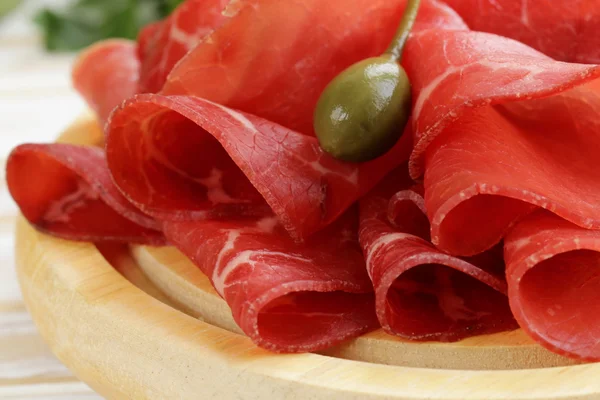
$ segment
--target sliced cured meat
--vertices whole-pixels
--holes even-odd
[[[521,43],[488,33],[470,32],[456,12],[436,1],[424,1],[402,61],[413,84],[414,118],[399,144],[382,158],[364,164],[341,163],[322,152],[312,133],[312,115],[317,98],[330,79],[353,62],[381,52],[393,35],[405,0],[297,0],[283,4],[280,0],[188,0],[167,20],[146,27],[136,43],[109,40],[83,53],[74,70],[74,83],[107,126],[107,150],[65,145],[24,145],[12,152],[7,169],[8,187],[27,218],[39,229],[69,239],[163,243],[165,236],[199,266],[230,306],[238,324],[258,345],[272,350],[290,352],[320,350],[377,327],[379,320],[387,332],[413,339],[457,340],[467,336],[515,328],[508,302],[501,249],[505,242],[511,306],[521,325],[548,348],[579,358],[600,360],[598,306],[582,309],[579,300],[596,305],[599,273],[592,267],[600,262],[598,239],[600,224],[600,173],[593,167],[600,152],[600,66],[560,63]],[[414,142],[410,169],[414,178],[424,175],[423,185],[413,183],[402,166],[374,189],[384,176],[406,160]],[[580,48],[556,48],[565,58],[594,53]],[[537,12],[524,15],[537,30]],[[360,219],[351,207],[360,198]],[[355,227],[360,223],[359,246]],[[155,93],[133,96],[136,91]]]
[[[72,72],[73,85],[86,101],[89,107],[94,110],[102,123],[106,122],[112,110],[124,100],[136,93],[140,66],[136,53],[136,43],[126,40],[112,39],[91,46],[79,55]]]
[[[312,135],[313,131],[312,117],[319,95],[332,78],[348,66],[364,58],[380,54],[388,45],[394,34],[405,5],[405,0],[299,0],[291,2],[282,2],[278,0],[241,0],[236,2],[235,16],[200,43],[173,68],[163,89],[163,94],[197,96],[262,117],[302,133]],[[421,7],[415,30],[442,26],[448,29],[466,29],[464,22],[448,7],[434,1],[426,1]]]
[[[169,73],[176,63],[208,35],[225,22],[230,14],[225,12],[226,7],[234,8],[236,3],[229,0],[186,0],[170,16],[163,21],[151,25],[143,30],[138,39],[138,53],[141,63],[140,78],[138,92],[144,93],[146,92],[155,93],[160,91]],[[229,2],[234,4],[228,6]]]
[[[156,222],[133,207],[120,194],[112,182],[106,163],[103,151],[99,148],[78,146],[63,144],[41,145],[28,144],[20,146],[13,150],[7,162],[7,179],[9,191],[27,220],[38,229],[66,239],[90,241],[113,241],[157,244],[164,243],[164,238],[158,229]]]
[[[430,242],[430,225],[426,213],[424,198],[423,199],[424,191],[422,185],[413,185],[409,190],[401,190],[396,193],[389,199],[387,216],[388,222],[398,230],[404,232],[409,232]]]
[[[294,237],[303,238],[327,225],[373,185],[389,170],[404,159],[408,138],[382,159],[359,167],[335,161],[322,153],[314,139],[303,139],[297,134],[261,120],[262,136],[269,145],[259,149],[253,144],[238,148],[242,138],[222,134],[223,127],[211,120],[212,115],[193,116],[198,112],[180,103],[197,103],[201,100],[180,98],[175,102],[163,97],[133,99],[119,112],[120,118],[108,128],[112,132],[113,144],[108,146],[108,158],[116,181],[129,200],[157,218],[178,220],[212,216],[235,209],[248,214],[262,214],[271,207]],[[232,18],[179,62],[169,82],[186,86],[185,94],[204,95],[213,99],[231,78],[202,72],[203,79],[192,79],[203,65],[199,57],[204,54],[213,57],[209,68],[249,78],[236,86],[236,96],[257,93],[269,102],[267,108],[275,107],[283,115],[297,117],[304,112],[303,125],[312,127],[312,110],[314,101],[327,81],[327,74],[332,75],[356,59],[369,55],[387,42],[393,33],[390,12],[401,13],[404,2],[379,1],[369,5],[369,13],[348,14],[349,8],[361,6],[361,0],[350,4],[339,2],[325,3],[309,0],[299,3],[305,10],[298,15],[287,11],[273,23],[271,16],[281,5],[278,1],[238,2],[234,12],[230,3],[225,11]],[[164,52],[174,51],[159,59],[174,64],[183,50],[174,47],[172,34],[185,29],[191,33],[190,21],[198,21],[197,2],[188,2],[161,26],[151,25],[140,37],[138,53],[149,63]],[[465,29],[464,23],[452,10],[435,2],[426,2],[417,25],[424,29],[440,26]],[[305,75],[290,77],[290,69],[279,63],[266,63],[259,56],[274,50],[266,39],[275,41],[280,48],[295,49],[276,53],[286,62],[306,66]],[[263,50],[253,56],[263,64],[276,69],[260,68],[250,75],[246,69],[255,64],[224,56],[223,51],[234,51],[237,58],[259,47]],[[296,33],[317,15],[328,22],[318,29],[311,29],[301,35]],[[297,55],[303,49],[320,49],[317,55],[311,52],[309,64],[299,63]],[[254,140],[256,134],[252,129],[233,118],[238,130],[246,132],[244,140]],[[214,17],[205,17],[216,25],[223,22],[213,13],[219,2],[204,3]],[[296,177],[292,184],[276,183],[274,172]],[[359,29],[374,25],[376,20],[378,26],[388,20],[388,35],[381,29],[367,31]],[[338,46],[341,53],[314,46],[316,41]],[[341,36],[331,24],[348,24],[347,18],[354,19]],[[202,128],[195,128],[176,112],[193,120],[203,118]],[[231,36],[227,29],[251,30],[253,34]],[[239,47],[228,44],[233,37],[244,37]],[[170,107],[178,111],[161,114],[157,111]],[[126,141],[138,145],[143,141],[147,145],[123,147]],[[296,85],[294,90],[280,84],[284,81]],[[296,100],[311,106],[298,109]],[[273,95],[272,90],[285,95],[285,100]],[[152,135],[141,135],[147,128],[152,131]],[[218,91],[209,85],[218,81]],[[206,102],[200,106],[200,115],[204,112]],[[205,129],[215,136],[215,140],[205,133]],[[203,163],[195,162],[202,153]],[[253,98],[248,104],[259,105]],[[157,99],[164,104],[150,104]],[[165,40],[161,34],[171,32]],[[264,25],[255,22],[272,21]],[[287,31],[284,36],[277,30]]]
[[[425,175],[426,203],[432,226],[432,241],[440,247],[455,254],[470,255],[483,251],[498,242],[512,224],[538,207],[545,208],[582,227],[594,229],[600,228],[600,172],[596,167],[596,160],[600,150],[600,137],[597,133],[600,126],[598,114],[600,107],[600,82],[596,81],[553,97],[512,104],[509,108],[482,108],[466,114],[450,126],[430,147],[427,154],[427,167]]]
[[[424,201],[417,192],[405,189],[411,186],[402,175],[407,175],[406,166],[404,171],[396,171],[360,202],[360,242],[366,258],[367,268],[375,289],[377,315],[382,326],[387,332],[410,339],[452,341],[479,334],[514,329],[516,325],[509,308],[506,293],[506,284],[502,277],[503,264],[502,257],[490,254],[471,260],[463,260],[440,251],[420,235],[427,231],[428,224],[421,208]],[[387,219],[388,208],[403,212],[394,214],[395,228]],[[393,196],[393,203],[388,204],[391,195],[399,188],[401,196]]]
[[[293,242],[275,217],[253,218],[230,217],[219,220],[188,222],[166,222],[164,226],[166,236],[208,276],[216,290],[229,303],[235,320],[242,330],[257,344],[272,351],[285,352],[300,352],[320,350],[378,327],[371,284],[365,270],[364,262],[356,237],[356,215],[351,213],[301,245]]]
[[[541,51],[553,58],[561,61],[600,64],[600,0],[594,0],[470,0],[444,0],[458,12],[473,30],[488,32],[497,34],[515,39]]]
[[[144,60],[149,57],[152,52],[154,48],[155,42],[157,38],[157,34],[161,29],[164,23],[164,20],[156,21],[157,22],[150,23],[143,27],[140,31],[137,38],[137,56],[139,60]],[[142,79],[140,76],[140,80]]]
[[[304,238],[330,224],[399,162],[407,159],[410,148],[410,135],[405,135],[405,139],[386,155],[369,163],[357,164],[345,163],[334,159],[322,151],[316,139],[249,114],[241,113],[202,99],[186,96],[138,95],[115,112],[108,127],[107,148],[107,159],[115,182],[131,201],[149,214],[161,220],[199,219],[232,212],[255,215],[270,214],[272,209],[295,238]]]
[[[414,105],[413,112],[415,148],[411,157],[410,170],[414,179],[422,175],[424,166],[423,162],[426,149],[437,136],[441,134],[451,122],[459,120],[464,112],[469,109],[542,97],[562,92],[600,77],[600,66],[572,64],[558,62],[521,43],[494,35],[479,32],[428,30],[414,36],[407,44],[403,61],[413,87]]]
[[[509,296],[512,310],[521,327],[544,346],[556,352],[573,357],[593,361],[600,361],[600,231],[583,229],[545,211],[538,211],[517,224],[506,238],[505,255],[509,288]]]

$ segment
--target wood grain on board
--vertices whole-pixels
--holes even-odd
[[[207,279],[186,259],[174,249],[133,248],[133,258],[125,252],[102,250],[112,267],[94,246],[51,238],[34,231],[22,218],[18,218],[20,273],[28,305],[53,353],[41,338],[23,302],[17,280],[14,257],[16,210],[0,177],[0,399],[89,400],[101,398],[54,357],[53,352],[80,377],[107,398],[120,399],[222,398],[267,399],[440,399],[600,399],[600,366],[596,364],[569,366],[572,362],[543,350],[519,331],[470,339],[454,345],[432,343],[417,346],[377,331],[326,352],[327,354],[275,355],[256,348],[239,330],[223,300],[215,294]],[[40,51],[37,38],[27,29],[10,31],[31,16],[17,14],[18,21],[0,32],[0,160],[4,160],[11,147],[24,141],[49,141],[77,115],[83,111],[84,105],[71,88],[68,76],[73,55],[50,57]],[[61,137],[61,141],[97,144],[103,139],[101,131],[90,117],[78,121]],[[534,368],[515,371],[483,371],[496,368]],[[445,369],[426,369],[414,367],[441,367]],[[450,368],[472,369],[468,371],[454,371]],[[37,1],[29,1],[29,11]],[[556,368],[534,369],[543,365]]]
[[[42,335],[50,345],[54,354],[80,378],[105,397],[112,399],[196,399],[200,398],[369,400],[374,399],[440,400],[459,399],[564,400],[600,398],[600,364],[588,364],[512,370],[459,370],[378,364],[341,358],[336,356],[359,359],[373,356],[358,353],[356,349],[345,349],[334,357],[317,354],[274,354],[256,347],[247,337],[236,333],[235,325],[202,276],[172,249],[134,249],[133,255],[148,272],[152,268],[164,274],[163,279],[152,279],[154,273],[141,274],[128,254],[118,257],[115,269],[93,244],[61,240],[35,231],[23,218],[18,218],[16,235],[18,273],[26,303]],[[475,338],[471,345],[460,344],[445,356],[473,360],[471,353],[487,346],[493,351],[486,356],[491,360],[502,347],[531,349],[534,345],[522,336],[509,337]],[[373,337],[389,353],[398,342],[392,338]],[[204,296],[205,302],[215,308],[208,312],[187,297]],[[160,289],[169,294],[171,299],[161,301],[151,295]],[[371,353],[373,343],[362,343],[358,347]],[[79,137],[93,139],[92,131],[86,128]],[[217,318],[221,321],[202,321],[196,317]],[[352,351],[356,356],[346,356]]]

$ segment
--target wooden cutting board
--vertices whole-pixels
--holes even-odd
[[[552,354],[533,343],[519,331],[476,337],[455,344],[421,343],[399,340],[377,331],[321,354],[278,355],[259,349],[240,333],[223,301],[214,294],[206,278],[174,249],[138,247],[109,252],[106,259],[93,244],[60,240],[37,232],[20,217],[17,226],[17,254],[18,274],[25,301],[38,328],[56,356],[81,379],[107,398],[116,399],[383,399],[600,399],[600,364],[569,365],[572,361]],[[92,118],[80,122],[69,134],[80,142],[95,143],[99,140],[98,131]]]

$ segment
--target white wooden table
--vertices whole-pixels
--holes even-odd
[[[42,51],[35,29],[31,23],[32,14],[44,3],[61,4],[68,0],[26,0],[24,5],[12,15],[0,23],[0,158],[2,162],[0,186],[0,399],[88,400],[101,398],[84,384],[76,379],[51,353],[40,337],[23,304],[15,274],[13,250],[13,224],[17,209],[7,193],[4,176],[4,161],[11,148],[22,142],[50,142],[86,107],[71,88],[69,74],[74,55],[49,56]]]

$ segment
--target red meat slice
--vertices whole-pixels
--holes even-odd
[[[502,276],[503,264],[501,255],[489,253],[470,260],[464,260],[439,251],[421,235],[428,230],[428,223],[421,208],[424,201],[416,191],[403,190],[411,185],[403,175],[407,175],[406,168],[393,173],[376,189],[360,202],[360,241],[366,258],[367,268],[375,289],[377,314],[382,327],[389,333],[411,339],[427,340],[456,341],[469,336],[517,328],[511,313],[506,295],[506,284]],[[388,207],[394,211],[394,228],[387,219]],[[400,196],[393,196],[393,203],[388,204],[391,196],[400,189]]]
[[[107,121],[111,111],[124,100],[135,94],[137,89],[139,70],[140,65],[136,53],[136,46],[134,42],[123,40],[114,39],[104,41],[90,47],[79,55],[72,72],[73,85],[86,101],[89,107],[94,110],[102,123]]]
[[[422,185],[418,184],[413,186],[408,190],[401,190],[394,194],[389,200],[387,214],[388,222],[396,229],[403,232],[409,232],[430,242],[430,225],[426,213],[424,198],[424,190]]]
[[[378,327],[371,284],[365,270],[363,257],[356,239],[356,214],[351,212],[304,244],[298,244],[292,241],[274,216],[251,218],[230,217],[219,220],[188,222],[166,222],[164,227],[167,238],[193,261],[210,279],[217,292],[227,301],[240,328],[259,346],[278,352],[303,352],[320,350]]]
[[[452,7],[458,12],[473,30],[488,32],[497,34],[518,40],[558,60],[570,62],[591,63],[600,64],[600,0],[445,0]]]
[[[30,223],[40,230],[67,239],[89,241],[113,241],[158,244],[164,243],[164,238],[158,230],[157,223],[131,206],[120,194],[112,182],[106,163],[103,151],[98,148],[62,144],[40,145],[29,144],[20,146],[13,150],[7,162],[7,179],[9,191]]]
[[[427,211],[432,222],[432,241],[440,247],[455,254],[472,255],[482,251],[496,244],[514,223],[538,207],[545,208],[582,227],[590,229],[600,229],[600,171],[596,167],[600,146],[600,138],[598,134],[600,105],[600,81],[596,81],[556,96],[514,104],[503,108],[482,108],[466,114],[450,126],[430,147],[427,154],[425,181]]]
[[[39,229],[69,239],[160,243],[165,240],[159,229],[203,270],[229,304],[238,324],[257,344],[275,351],[314,351],[377,327],[377,317],[388,332],[415,339],[455,340],[475,334],[510,329],[516,326],[505,295],[504,264],[498,252],[505,238],[511,306],[521,325],[545,346],[575,357],[599,360],[597,306],[582,310],[577,295],[590,304],[597,303],[598,232],[583,229],[600,229],[600,171],[595,167],[600,149],[600,67],[557,62],[519,42],[486,33],[470,32],[457,14],[442,3],[425,1],[402,61],[413,84],[414,118],[399,144],[385,156],[365,164],[342,163],[323,153],[312,135],[312,115],[317,98],[330,79],[353,62],[381,52],[392,37],[405,0],[238,0],[188,0],[168,19],[145,28],[137,43],[110,40],[83,53],[74,70],[74,84],[103,121],[107,121],[107,157],[98,149],[65,145],[24,145],[13,151],[7,166],[8,187],[27,218]],[[424,175],[423,187],[413,185],[402,168],[371,192],[384,175],[406,160],[413,141],[410,169],[414,178]],[[360,202],[360,239],[368,268],[357,244],[352,203],[366,195]],[[594,56],[587,43],[576,49],[558,46],[564,57]],[[537,28],[537,11],[525,15]],[[131,97],[137,90],[161,93]],[[557,215],[546,215],[537,209],[546,208]]]
[[[163,86],[169,73],[176,63],[207,36],[227,20],[229,14],[225,12],[226,7],[234,8],[236,3],[229,0],[186,0],[167,18],[163,21],[150,25],[142,31],[138,39],[138,54],[141,61],[140,81],[138,91],[142,93],[148,92],[153,93],[159,92]]]
[[[278,0],[236,0],[235,16],[202,41],[172,69],[162,94],[198,96],[246,112],[257,115],[302,133],[312,135],[312,117],[319,95],[332,78],[348,66],[364,58],[380,54],[388,45],[394,34],[405,5],[405,0],[296,0],[290,3]],[[415,30],[442,27],[449,29],[466,29],[464,22],[450,8],[435,1],[426,1],[421,7]]]
[[[545,211],[538,211],[517,224],[505,239],[505,257],[507,265],[510,304],[516,318],[522,328],[543,345],[553,351],[572,357],[593,361],[600,361],[600,266],[600,231],[583,229]]]
[[[388,172],[404,160],[410,144],[408,136],[385,156],[373,162],[359,165],[339,162],[323,153],[314,138],[251,115],[238,112],[192,96],[204,97],[224,103],[233,104],[293,126],[312,126],[312,113],[316,99],[329,78],[355,60],[371,55],[389,41],[394,31],[392,22],[404,9],[404,1],[368,1],[370,12],[350,13],[352,9],[362,6],[365,0],[325,2],[308,0],[292,3],[292,9],[271,18],[283,3],[271,0],[236,2],[239,7],[230,19],[203,40],[179,62],[171,73],[163,93],[178,92],[189,96],[141,96],[127,102],[115,115],[109,126],[108,161],[116,183],[131,201],[146,212],[160,219],[177,220],[205,218],[235,210],[248,214],[261,215],[270,206],[294,238],[304,238],[328,225]],[[426,2],[420,13],[418,29],[440,28],[466,29],[464,23],[451,9],[436,2]],[[151,48],[149,36],[160,30],[153,27],[142,34],[142,44]]]
[[[573,64],[557,62],[521,43],[494,35],[477,32],[430,30],[415,35],[407,44],[403,63],[411,80],[414,95],[413,126],[415,148],[411,156],[410,171],[414,179],[423,173],[424,152],[431,143],[451,122],[459,120],[464,112],[469,109],[530,99],[556,94],[600,77],[600,66]]]
[[[296,132],[261,118],[235,111],[199,98],[180,96],[138,95],[115,112],[108,127],[107,146],[107,158],[115,183],[130,200],[145,212],[161,220],[200,219],[233,212],[254,215],[270,214],[272,209],[295,238],[305,238],[328,225],[345,211],[359,197],[367,192],[388,171],[407,158],[410,150],[410,134],[385,156],[371,162],[360,164],[343,163],[332,158],[321,150],[316,139]]]

